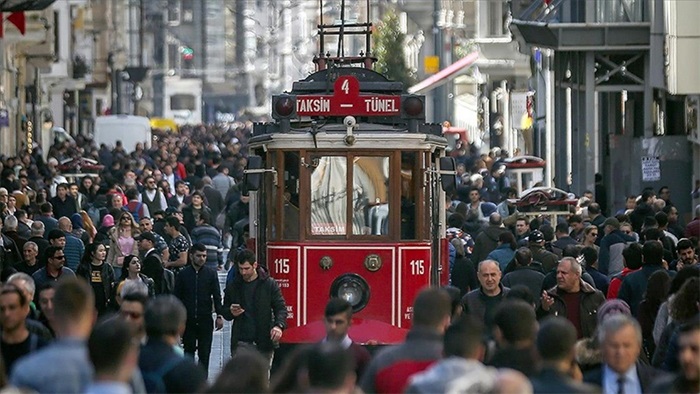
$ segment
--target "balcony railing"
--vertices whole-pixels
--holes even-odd
[[[550,1],[538,0],[530,2],[526,0],[519,0],[523,6],[529,3],[519,15],[514,15],[516,20],[545,23],[628,23],[649,22],[649,0],[554,0]],[[593,7],[593,20],[586,21],[586,7]]]

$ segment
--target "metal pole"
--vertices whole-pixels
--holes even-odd
[[[545,93],[545,143],[544,145],[546,165],[545,170],[545,184],[548,188],[552,186],[552,179],[555,173],[555,165],[554,154],[556,150],[554,127],[554,93],[553,86],[554,82],[552,70],[554,53],[549,49],[543,49],[544,69]]]
[[[144,32],[145,27],[144,18],[144,13],[145,9],[144,4],[144,0],[139,0],[139,55],[139,59],[138,65],[143,68],[144,64],[143,60],[144,56],[144,39],[145,41]]]
[[[566,128],[565,133],[566,167],[566,176],[568,177],[572,170],[572,135],[573,131],[572,104],[572,88],[568,86],[565,90],[566,112]]]
[[[439,26],[440,0],[434,0],[433,3],[434,7],[433,22],[434,54],[438,57],[440,69],[443,69],[443,62],[444,58],[443,53],[443,46],[442,31]],[[440,123],[445,120],[444,117],[444,101],[445,91],[444,86],[445,85],[436,87],[433,91],[433,122]]]

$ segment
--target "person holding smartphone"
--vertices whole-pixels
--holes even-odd
[[[285,303],[279,287],[274,279],[263,269],[259,267],[254,253],[249,250],[245,250],[236,255],[234,269],[238,269],[238,274],[226,287],[224,294],[223,308],[222,313],[224,318],[233,322],[231,332],[231,353],[233,357],[238,349],[250,348],[255,349],[264,355],[271,366],[274,355],[274,351],[283,335],[283,331],[286,327],[287,312]]]

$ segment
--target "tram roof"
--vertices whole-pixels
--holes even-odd
[[[353,132],[356,141],[351,145],[345,144],[346,128],[337,124],[333,124],[318,128],[315,140],[310,127],[283,133],[266,133],[254,135],[248,142],[251,147],[265,146],[272,149],[307,149],[330,150],[387,150],[404,149],[431,150],[435,148],[446,148],[447,140],[442,136],[432,132],[412,133],[404,129],[391,128],[384,125],[370,124],[359,124]]]

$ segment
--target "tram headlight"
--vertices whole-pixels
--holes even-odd
[[[365,280],[360,276],[356,274],[345,274],[336,279],[331,286],[330,292],[330,296],[340,298],[345,300],[352,305],[353,311],[355,313],[365,308],[368,303],[370,296],[370,291],[369,286]]]

